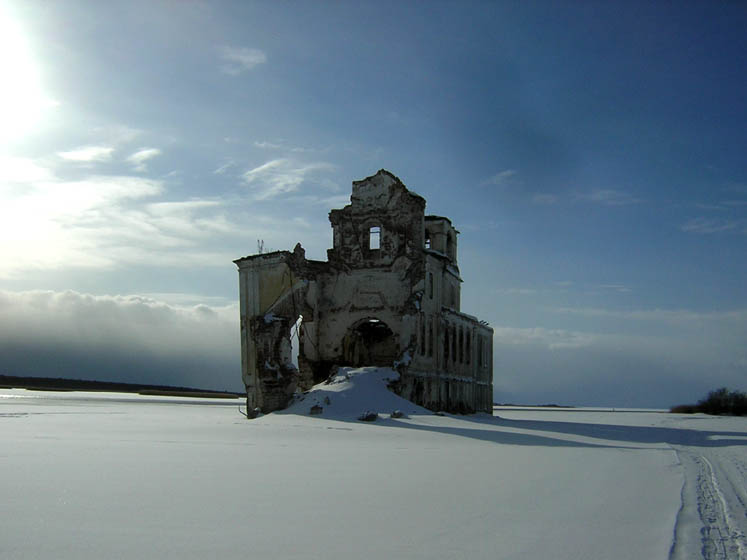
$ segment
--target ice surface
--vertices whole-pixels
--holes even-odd
[[[500,416],[437,416],[385,391],[386,370],[350,371],[332,384],[319,386],[288,410],[248,420],[239,414],[237,401],[152,397],[96,393],[57,393],[0,389],[0,422],[3,516],[0,526],[0,558],[202,558],[343,559],[358,558],[581,559],[668,558],[697,558],[703,549],[697,511],[706,491],[681,501],[688,467],[678,454],[707,455],[716,479],[725,471],[738,487],[746,463],[744,426],[729,419],[679,416],[659,413],[537,409],[497,411]],[[738,489],[726,490],[724,483],[719,489],[728,507],[738,507]],[[355,420],[366,408],[380,412],[379,420],[369,423]],[[739,531],[735,513],[725,514],[724,530]],[[323,414],[310,417],[307,409],[319,399]],[[388,418],[395,408],[407,413],[407,418]],[[680,548],[672,547],[676,524]],[[737,534],[731,550],[741,550]],[[730,468],[720,459],[728,455]]]

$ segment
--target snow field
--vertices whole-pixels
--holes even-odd
[[[378,394],[375,374],[319,387],[288,412],[247,420],[238,414],[237,402],[0,390],[0,472],[2,476],[3,522],[0,526],[0,558],[214,558],[333,559],[363,558],[578,559],[668,558],[672,545],[685,471],[674,449],[664,440],[676,418],[664,414],[531,410],[498,412],[502,418],[440,416],[403,406],[392,393]],[[331,402],[318,417],[293,408],[327,397]],[[744,458],[739,431],[721,448]],[[354,419],[364,409],[378,409],[381,418],[371,424]],[[679,536],[688,553],[700,554],[700,538],[693,543]],[[393,405],[407,412],[409,418],[388,419]],[[692,431],[707,428],[708,420]]]

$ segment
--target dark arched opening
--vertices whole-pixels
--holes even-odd
[[[398,355],[395,336],[392,330],[383,322],[375,318],[368,318],[354,324],[346,333],[343,345],[345,364],[355,367],[370,366],[391,367]]]

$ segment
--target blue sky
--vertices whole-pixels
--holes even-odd
[[[184,2],[5,2],[0,5],[0,46],[5,84],[0,99],[0,253],[0,370],[9,374],[87,377],[236,389],[240,386],[237,321],[237,276],[232,259],[255,252],[259,238],[271,249],[289,249],[301,240],[310,257],[323,259],[332,239],[326,212],[347,203],[351,182],[387,168],[428,201],[427,212],[449,216],[461,232],[462,310],[484,317],[495,329],[495,400],[659,407],[696,399],[719,385],[747,390],[747,162],[747,33],[747,8],[740,2],[656,3],[616,2],[372,3]]]

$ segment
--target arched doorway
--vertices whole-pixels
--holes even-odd
[[[392,330],[381,320],[374,318],[366,318],[356,323],[347,331],[343,343],[344,363],[354,367],[371,366],[391,367],[398,356],[398,352],[396,338]]]

